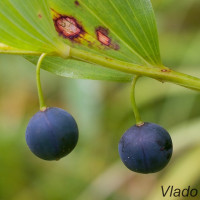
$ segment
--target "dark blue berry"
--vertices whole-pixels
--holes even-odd
[[[163,128],[157,124],[149,123],[145,122],[143,126],[133,126],[125,132],[120,141],[118,147],[120,156],[122,160],[126,167],[133,171],[140,173],[152,173],[157,172],[164,168],[168,163],[172,155],[173,149],[172,141],[170,136],[168,132]]]
[[[78,138],[78,128],[75,120],[69,113],[62,109],[58,108],[48,108],[44,111],[40,111],[35,114],[30,120],[26,130],[26,141],[31,151],[37,156],[42,159],[47,160],[57,160],[65,156],[71,152],[77,144]]]

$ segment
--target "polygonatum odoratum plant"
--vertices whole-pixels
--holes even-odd
[[[40,105],[40,111],[33,116],[28,125],[26,132],[26,141],[31,151],[37,156],[45,160],[58,160],[71,152],[76,145],[78,140],[78,127],[73,117],[67,112],[58,108],[47,107],[44,102],[40,80],[40,67],[57,75],[70,78],[85,79],[118,81],[119,82],[132,82],[131,100],[136,120],[136,125],[127,130],[119,142],[119,154],[124,164],[133,171],[141,173],[151,173],[156,172],[165,167],[171,158],[173,147],[169,133],[164,129],[158,125],[141,120],[135,101],[135,94],[134,90],[137,79],[141,76],[146,76],[157,80],[161,82],[170,82],[194,90],[200,90],[200,79],[175,71],[168,67],[163,65],[160,54],[157,28],[153,9],[150,0],[35,0],[27,1],[19,0],[0,0],[0,53],[5,54],[13,54],[22,55],[31,62],[37,65],[36,76],[37,74],[37,83]]]

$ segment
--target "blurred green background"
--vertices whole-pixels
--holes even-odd
[[[135,123],[130,101],[130,84],[101,81],[73,80],[56,76],[45,71],[41,72],[43,89],[48,106],[60,107],[70,112],[78,122],[80,134],[79,143],[71,154],[57,162],[49,162],[41,160],[34,156],[27,147],[25,140],[25,131],[29,120],[38,110],[38,100],[35,79],[35,67],[22,57],[6,55],[0,55],[0,200],[158,200],[163,199],[161,191],[161,185],[165,186],[174,185],[174,187],[183,189],[190,186],[199,190],[198,198],[177,198],[180,199],[200,199],[200,93],[167,83],[163,84],[159,82],[145,77],[140,79],[137,86],[137,101],[143,120],[157,123],[166,128],[171,135],[174,143],[174,153],[172,159],[166,168],[159,173],[147,175],[137,174],[128,170],[121,162],[118,155],[118,142],[122,134]],[[200,0],[183,0],[179,1],[171,0],[153,0],[158,28],[162,58],[165,65],[185,73],[200,77]],[[167,199],[178,199],[172,197]]]

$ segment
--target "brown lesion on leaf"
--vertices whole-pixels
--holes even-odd
[[[109,31],[107,31],[109,30],[102,27],[98,27],[96,30],[97,39],[101,42],[101,44],[108,46],[111,44],[111,40],[108,36]]]
[[[109,35],[109,31],[108,29],[101,26],[100,26],[96,28],[95,33],[96,31],[97,40],[103,45],[111,48],[115,50],[118,50],[119,49],[119,45],[115,43],[113,43],[111,38],[107,35]]]
[[[76,38],[82,37],[85,33],[84,29],[83,28],[80,24],[74,17],[65,15],[62,15],[58,13],[52,9],[52,10],[54,14],[54,18],[53,16],[54,23],[56,30],[59,34],[60,35],[73,41],[75,41]]]
[[[76,6],[80,6],[79,0],[78,2],[77,0],[74,2]]]
[[[97,28],[95,30],[96,37],[92,34],[87,33],[83,27],[84,27],[81,22],[77,20],[74,16],[67,15],[65,14],[61,14],[57,12],[53,9],[51,9],[55,28],[59,35],[66,39],[68,39],[72,42],[86,46],[90,48],[96,48],[106,50],[112,49],[117,50],[120,48],[118,44],[112,41],[112,40],[109,36],[109,30],[100,26]],[[74,1],[75,4],[79,3],[78,1]]]
[[[40,18],[42,18],[42,14],[40,12],[38,15],[38,18],[42,19]]]
[[[113,59],[108,57],[106,57],[104,58],[108,61],[113,61]]]
[[[171,72],[171,70],[169,69],[162,69],[161,72]]]
[[[54,19],[54,22],[57,32],[61,35],[66,38],[73,39],[79,37],[82,33],[83,35],[84,31],[81,25],[79,24],[78,23],[75,18],[67,16],[61,16],[61,17],[56,19],[55,21]]]

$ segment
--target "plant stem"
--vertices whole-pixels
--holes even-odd
[[[41,53],[32,51],[26,51],[12,50],[0,50],[0,54],[4,54],[19,55],[29,55],[36,56],[34,55],[38,56],[42,54]]]
[[[136,103],[135,98],[135,89],[136,83],[139,77],[140,76],[136,76],[133,80],[132,82],[131,93],[131,101],[133,110],[135,117],[137,127],[138,126],[142,126],[144,123],[141,119]]]
[[[41,64],[46,55],[46,53],[43,53],[40,57],[37,64],[36,71],[36,77],[37,83],[38,95],[39,99],[40,109],[42,111],[46,110],[46,106],[44,101],[42,89],[41,85],[40,76],[40,70]]]
[[[64,52],[65,58],[71,57],[72,58],[86,62],[87,62],[99,65],[108,68],[120,71],[131,74],[153,78],[162,82],[170,82],[191,89],[195,90],[200,91],[200,79],[186,74],[174,71],[164,66],[140,66],[133,63],[130,63],[118,60],[103,56],[93,53],[78,49],[67,46],[67,48]],[[42,54],[38,52],[24,51],[20,51],[14,50],[12,51],[0,50],[0,54],[2,53],[6,54],[25,55],[40,55]],[[62,56],[56,52],[50,52],[52,53],[48,53],[48,56]]]
[[[101,66],[120,71],[135,75],[151,77],[162,82],[171,82],[191,89],[200,91],[200,79],[192,76],[177,72],[170,69],[166,67],[164,68],[155,67],[147,66],[139,66],[135,64],[122,61],[99,55],[74,48],[71,48],[70,51],[69,57],[88,62],[100,65]]]

